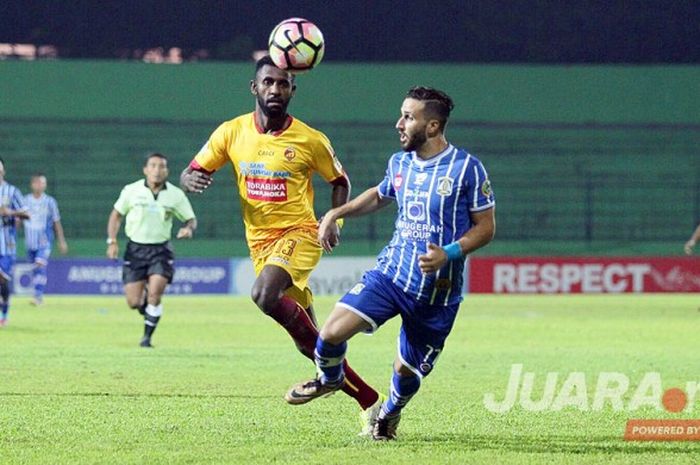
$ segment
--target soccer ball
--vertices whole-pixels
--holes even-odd
[[[319,64],[323,57],[325,45],[322,33],[316,25],[304,18],[289,18],[279,23],[273,30],[270,35],[268,44],[270,57],[279,68],[296,74],[306,72]]]

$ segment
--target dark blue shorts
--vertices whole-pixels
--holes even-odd
[[[419,302],[399,288],[386,276],[377,270],[371,270],[364,275],[361,283],[357,284],[339,300],[338,305],[355,313],[371,325],[370,333],[375,331],[387,321],[397,315],[401,315],[402,323],[398,340],[398,354],[402,362],[420,377],[427,376],[432,369],[454,324],[459,305],[444,306],[430,305]]]

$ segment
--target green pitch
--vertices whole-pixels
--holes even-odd
[[[304,406],[288,407],[281,397],[289,385],[314,375],[312,365],[298,354],[284,332],[243,298],[219,297],[166,297],[164,316],[154,338],[155,350],[137,348],[143,323],[119,298],[48,297],[40,309],[31,308],[25,298],[15,298],[9,326],[0,332],[0,464],[14,464],[337,464],[588,463],[623,464],[698,463],[700,442],[624,442],[622,438],[627,418],[700,418],[700,400],[693,412],[672,414],[645,407],[637,411],[582,411],[570,406],[560,411],[530,412],[517,407],[501,415],[484,408],[484,395],[490,392],[502,400],[513,363],[535,374],[535,392],[541,394],[547,372],[560,372],[558,387],[569,372],[585,372],[590,399],[599,372],[621,372],[630,378],[630,393],[646,372],[660,372],[665,389],[700,380],[697,343],[700,332],[700,296],[652,296],[512,297],[472,296],[466,299],[449,342],[435,369],[404,413],[396,443],[376,443],[356,436],[359,429],[356,403],[340,393]],[[350,344],[349,361],[371,384],[387,391],[399,322],[391,322],[372,337],[358,336]],[[322,321],[334,300],[320,297],[316,303]]]

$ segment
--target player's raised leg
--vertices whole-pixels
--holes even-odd
[[[271,317],[283,327],[292,338],[298,350],[309,358],[313,357],[313,349],[317,330],[312,320],[296,300],[284,293],[286,289],[293,287],[292,279],[288,272],[280,267],[272,265],[265,265],[255,281],[251,290],[251,298],[262,312]]]
[[[319,378],[295,385],[288,392],[285,398],[290,404],[302,404],[314,399],[331,393],[341,388],[346,384],[347,368],[345,357],[347,346],[347,340],[359,332],[372,329],[368,322],[345,307],[337,305],[324,325],[315,343],[314,360],[321,375]]]
[[[292,338],[299,351],[308,358],[313,360],[318,334],[318,330],[307,311],[297,302],[287,295],[287,290],[294,286],[291,277],[285,269],[274,265],[265,265],[255,281],[251,293],[252,299],[261,310],[280,324]],[[376,405],[379,398],[379,393],[370,386],[345,363],[347,382],[340,387],[347,394],[354,398],[363,410],[371,408]]]

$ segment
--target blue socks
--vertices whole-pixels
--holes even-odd
[[[348,344],[344,342],[338,345],[334,345],[324,341],[319,336],[316,342],[316,346],[314,354],[314,359],[318,370],[321,375],[321,382],[325,385],[335,385],[341,382],[344,378],[343,367],[343,363]]]
[[[34,288],[34,297],[39,300],[42,300],[45,288],[47,281],[47,270],[46,266],[35,266],[32,271],[32,275]]]
[[[410,400],[419,389],[422,380],[416,375],[406,377],[394,372],[391,383],[389,396],[387,400],[383,405],[379,416],[383,418],[400,414],[401,410]]]

